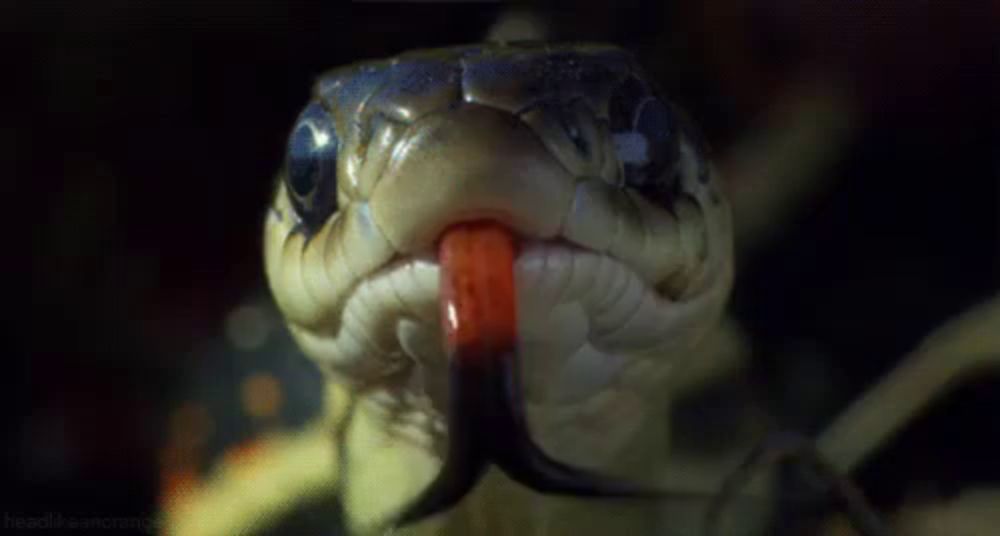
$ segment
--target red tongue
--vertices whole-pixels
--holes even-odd
[[[516,302],[513,269],[515,254],[515,239],[511,231],[499,224],[490,222],[470,222],[453,225],[443,233],[439,246],[439,261],[441,269],[440,306],[448,354],[459,360],[505,355],[513,349],[516,343]]]
[[[396,522],[399,527],[451,508],[473,489],[490,464],[496,464],[511,478],[539,492],[594,497],[657,497],[659,493],[564,464],[550,457],[532,440],[525,415],[516,356],[516,301],[513,271],[516,242],[511,232],[499,224],[486,222],[469,222],[455,225],[446,230],[439,245],[439,259],[441,270],[441,315],[450,363],[450,389],[448,407],[448,441],[447,454],[438,475],[416,499],[401,512]]]

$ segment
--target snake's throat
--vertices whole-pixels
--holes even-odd
[[[439,260],[441,268],[441,316],[450,363],[450,392],[448,408],[448,450],[442,468],[435,480],[397,519],[398,524],[405,525],[450,509],[473,489],[491,463],[496,464],[511,478],[538,492],[588,497],[654,497],[657,492],[570,466],[551,458],[533,440],[527,426],[516,349],[516,302],[513,265],[516,255],[516,240],[511,231],[496,223],[473,222],[454,225],[445,231],[439,244]]]

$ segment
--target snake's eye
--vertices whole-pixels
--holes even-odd
[[[654,94],[649,85],[634,77],[629,77],[618,89],[609,102],[609,125],[623,171],[624,185],[633,188],[654,201],[667,202],[677,183],[680,148],[679,126],[669,105]]]
[[[319,104],[314,102],[307,106],[298,118],[289,139],[287,148],[285,181],[291,202],[308,231],[314,231],[337,209],[337,159],[339,143],[331,115]]]

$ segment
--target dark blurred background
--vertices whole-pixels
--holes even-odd
[[[230,328],[272,320],[247,304],[264,295],[260,248],[261,223],[288,130],[318,73],[334,65],[415,48],[479,41],[505,7],[500,3],[164,2],[8,2],[0,6],[0,45],[7,107],[0,125],[8,239],[4,261],[13,282],[4,410],[7,433],[2,479],[14,487],[0,510],[10,515],[152,516],[155,509],[172,421],[203,421],[211,456],[269,426],[281,426],[274,409],[236,411],[247,388],[298,404],[284,416],[301,420],[316,400],[287,394],[289,382],[317,382],[308,366],[295,356],[270,356],[271,371],[248,382]],[[821,173],[831,184],[790,213],[777,234],[743,254],[733,304],[753,343],[754,373],[770,411],[788,426],[813,432],[938,324],[1000,290],[1000,42],[1000,6],[995,2],[788,2],[777,0],[714,0],[703,2],[620,1],[612,3],[549,2],[540,4],[555,39],[611,41],[630,48],[701,126],[717,156],[753,134],[759,118],[778,109],[806,72],[837,80],[855,111],[852,133]],[[909,490],[923,486],[947,494],[970,484],[1000,482],[1000,398],[995,375],[964,386],[916,422],[859,473],[862,484],[882,507],[898,504]]]

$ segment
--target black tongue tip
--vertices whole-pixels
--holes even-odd
[[[662,492],[565,464],[549,456],[531,438],[524,415],[522,398],[514,368],[516,364],[512,355],[500,359],[452,360],[451,398],[449,412],[449,448],[441,470],[436,478],[424,491],[397,519],[397,526],[414,523],[452,508],[471,491],[483,476],[490,463],[494,463],[512,479],[539,493],[595,498],[654,498],[663,496]]]
[[[414,502],[409,505],[397,519],[396,526],[403,526],[418,522],[452,508],[471,491],[482,477],[488,465],[486,458],[481,456],[466,456],[458,457],[449,455],[436,479],[430,484]],[[472,455],[477,454],[471,451],[464,454]]]
[[[438,476],[424,491],[397,519],[397,526],[403,526],[420,521],[453,508],[471,491],[483,476],[492,461],[512,479],[540,493],[592,498],[653,498],[661,496],[661,492],[572,466],[553,459],[531,440],[523,427],[490,430],[489,436],[496,438],[507,436],[503,440],[495,442],[490,450],[474,450],[463,447],[456,449],[455,441]]]
[[[647,488],[622,480],[563,463],[549,456],[530,437],[526,428],[522,425],[511,428],[507,431],[511,440],[511,448],[497,452],[493,460],[509,477],[531,489],[541,493],[593,498],[650,498],[662,496],[659,491]]]

